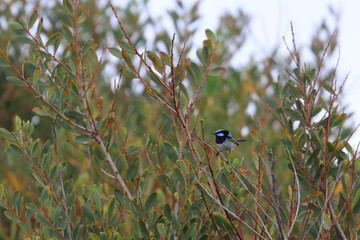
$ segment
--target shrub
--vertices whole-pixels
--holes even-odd
[[[41,123],[15,117],[12,130],[0,127],[0,135],[5,141],[6,176],[0,186],[0,205],[7,220],[1,222],[3,235],[8,238],[55,239],[208,239],[337,238],[355,238],[358,234],[360,201],[358,172],[359,154],[348,144],[354,130],[346,125],[348,115],[342,111],[338,101],[344,84],[336,81],[336,67],[324,69],[327,54],[332,55],[336,45],[336,35],[321,27],[327,38],[312,47],[315,63],[301,63],[301,53],[297,50],[294,34],[289,56],[281,58],[282,65],[270,60],[258,63],[251,62],[240,70],[229,64],[235,53],[230,49],[241,47],[246,38],[245,31],[249,18],[241,12],[238,16],[226,15],[217,31],[205,30],[206,38],[196,52],[197,60],[191,54],[195,47],[192,26],[198,18],[198,2],[188,10],[179,1],[177,11],[170,11],[175,31],[173,35],[162,29],[157,33],[155,20],[150,16],[139,15],[146,3],[130,2],[128,6],[120,9],[112,5],[101,6],[92,1],[81,2],[64,0],[62,5],[56,4],[47,16],[40,8],[28,17],[9,24],[14,37],[5,48],[0,49],[1,61],[8,83],[30,91],[36,103],[32,110]],[[209,132],[221,128],[238,129],[236,135],[247,132],[249,141],[240,146],[241,152],[221,153],[218,158]],[[154,42],[151,46],[143,32],[154,28]],[[17,57],[19,43],[27,45],[25,50]],[[111,71],[120,76],[112,80]],[[50,124],[43,125],[46,118]]]

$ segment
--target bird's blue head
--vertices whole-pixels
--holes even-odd
[[[219,144],[223,142],[228,138],[232,138],[232,136],[228,130],[221,129],[219,130],[218,130],[212,133],[213,134],[215,135],[216,139],[216,143]]]
[[[218,130],[212,133],[213,134],[219,137],[232,137],[231,133],[227,130],[221,129]]]

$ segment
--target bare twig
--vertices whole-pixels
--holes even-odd
[[[271,217],[267,212],[260,204],[242,179],[242,178],[246,180],[246,182],[260,194],[268,203],[272,208],[274,208],[274,204],[270,201],[270,199],[265,196],[263,192],[258,189],[254,184],[247,180],[246,179],[244,175],[236,168],[232,165],[228,159],[221,153],[219,155],[228,165],[244,188],[248,193],[254,201],[255,203],[269,219],[276,227],[278,225],[277,224],[275,220],[271,218]],[[189,132],[193,135],[202,143],[209,148],[215,153],[217,152],[214,148],[203,139],[199,137],[196,133],[192,132]]]
[[[208,196],[214,200],[218,206],[227,212],[233,217],[239,221],[247,227],[254,233],[259,237],[262,239],[266,239],[262,236],[255,230],[246,222],[239,217],[220,202],[220,200],[216,199],[201,183],[196,177],[195,180],[198,184],[199,185],[201,190],[205,192]]]
[[[101,136],[97,135],[95,136],[94,136],[96,140],[99,144],[101,148],[105,155],[105,157],[107,161],[111,167],[114,173],[117,180],[118,181],[128,197],[128,198],[132,200],[133,198],[133,197],[125,182],[122,178],[111,156],[102,139]]]
[[[347,238],[337,219],[337,217],[335,213],[331,204],[329,203],[328,202],[328,206],[330,213],[330,214],[332,221],[334,224],[336,231],[339,235],[342,240],[347,240]]]
[[[203,168],[201,168],[201,172],[202,171],[212,178],[216,183],[217,184],[221,186],[233,199],[241,205],[245,210],[254,220],[258,225],[260,225],[267,235],[270,240],[271,238],[271,236],[265,224],[262,220],[260,216],[256,211],[254,212],[256,216],[256,218],[253,214],[253,212],[248,209],[235,195],[231,192],[220,182],[213,176],[209,173]]]
[[[334,184],[330,192],[330,193],[325,195],[326,199],[324,204],[319,213],[315,218],[313,221],[313,223],[309,226],[307,231],[303,234],[300,236],[302,236],[302,240],[306,239],[306,237],[309,233],[313,226],[316,224],[317,220],[322,214],[325,210],[332,197],[334,191],[337,185],[341,180],[342,176],[347,172],[342,172],[341,176],[340,173],[341,167],[341,163],[338,168],[338,172],[336,176],[336,181],[335,179]]]
[[[283,223],[280,212],[279,205],[278,194],[276,190],[276,186],[275,169],[275,161],[271,147],[268,151],[269,160],[271,165],[270,169],[272,188],[272,195],[274,204],[274,208],[276,217],[278,224],[278,228],[280,232],[280,235],[281,239],[285,239],[283,227]]]
[[[57,144],[56,137],[56,135],[57,137],[55,128],[53,125],[54,141],[54,147],[56,162],[58,169],[59,179],[61,190],[63,197],[63,206],[65,215],[65,219],[68,235],[68,239],[72,240],[72,233],[71,229],[67,203],[66,197],[63,180],[63,175],[62,168],[59,161],[58,154]]]
[[[289,238],[291,234],[295,225],[297,217],[299,212],[300,206],[300,186],[298,177],[296,168],[295,167],[294,163],[290,154],[289,150],[287,149],[290,161],[291,161],[292,166],[294,170],[294,174],[296,182],[297,188],[297,205],[296,212],[290,227],[287,235]],[[291,218],[290,221],[292,220]]]
[[[53,105],[48,102],[41,93],[38,92],[33,85],[29,83],[21,72],[15,67],[13,63],[4,52],[0,49],[0,55],[4,58],[11,68],[26,86],[28,88],[33,92],[34,92],[36,96],[52,110],[71,126],[73,126],[79,130],[86,131],[81,133],[84,135],[89,136],[91,136],[85,132],[87,132],[87,131],[86,127],[80,125],[71,120],[62,112]]]

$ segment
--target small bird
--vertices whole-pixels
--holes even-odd
[[[215,141],[220,150],[215,154],[218,156],[220,152],[224,151],[228,151],[230,152],[234,149],[236,145],[239,146],[239,143],[237,142],[244,142],[248,140],[244,139],[239,139],[237,140],[233,138],[231,134],[228,130],[220,129],[215,132],[211,133],[214,134],[216,138]]]

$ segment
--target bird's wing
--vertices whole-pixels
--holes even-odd
[[[235,139],[231,137],[227,138],[232,142],[238,146],[239,146],[239,144],[236,139]]]

